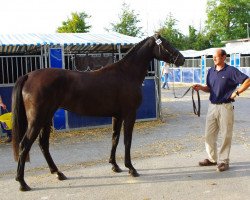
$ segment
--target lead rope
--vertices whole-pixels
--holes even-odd
[[[197,109],[196,104],[194,98],[194,91],[195,91],[192,87],[192,96],[193,108],[194,114],[198,116],[199,118],[200,116],[200,108],[201,110],[200,96],[199,91],[196,91],[197,95],[197,99],[198,107]]]
[[[183,98],[190,90],[192,87],[192,100],[194,114],[198,116],[199,117],[200,117],[200,113],[201,107],[200,98],[199,91],[196,91],[197,94],[197,98],[198,108],[196,105],[194,97],[194,92],[195,90],[193,89],[192,86],[189,87],[183,95],[178,97],[179,96],[176,96],[174,84],[174,80],[173,82],[173,93],[175,98]]]

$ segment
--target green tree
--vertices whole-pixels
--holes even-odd
[[[185,49],[204,50],[202,49],[210,48],[211,46],[209,40],[209,39],[204,32],[205,31],[201,31],[197,33],[197,31],[193,26],[189,26],[189,34],[186,38],[186,42]]]
[[[158,31],[159,33],[178,49],[183,50],[191,49],[198,50],[206,49],[211,47],[210,41],[204,31],[201,31],[197,33],[197,31],[194,27],[190,25],[189,28],[189,32],[187,36],[181,33],[176,27],[178,21],[175,19],[171,13],[170,12],[163,24]]]
[[[87,25],[86,20],[86,19],[91,17],[84,12],[78,13],[77,12],[73,12],[72,14],[71,12],[71,18],[68,18],[67,21],[63,21],[62,24],[62,26],[58,27],[57,30],[58,33],[82,33],[89,32],[89,30],[91,27],[91,25]]]
[[[193,47],[197,40],[197,36],[196,33],[197,31],[193,26],[189,25],[189,30],[188,43],[190,47],[190,48],[194,48]]]
[[[173,17],[174,16],[170,13],[167,17],[164,22],[161,26],[157,32],[159,32],[160,33],[162,37],[166,38],[170,43],[178,49],[183,50],[185,47],[184,43],[185,39],[185,36],[181,33],[175,28],[176,26],[177,20]]]
[[[198,50],[203,50],[209,48],[213,47],[212,46],[210,43],[210,41],[208,37],[204,33],[200,32],[199,32],[196,37],[196,40],[193,46],[193,49]]]
[[[249,0],[208,0],[207,5],[207,19],[206,23],[207,35],[210,40],[210,42],[214,47],[222,45],[221,41],[230,40],[244,38],[246,37],[246,27],[245,23],[250,23],[250,5]]]
[[[141,37],[143,35],[141,31],[142,27],[138,27],[137,25],[140,21],[138,18],[139,15],[134,13],[136,12],[135,11],[130,9],[129,5],[125,3],[123,3],[122,6],[122,13],[119,15],[119,19],[120,21],[116,23],[110,23],[111,27],[110,29],[106,28],[107,31],[111,30],[125,35]]]

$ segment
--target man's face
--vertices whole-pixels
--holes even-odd
[[[215,65],[223,65],[226,57],[225,55],[223,56],[221,55],[221,51],[218,50],[218,52],[217,50],[213,56],[213,60]]]

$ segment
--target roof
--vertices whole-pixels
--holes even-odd
[[[141,38],[133,37],[114,32],[108,32],[100,34],[96,33],[65,33],[43,34],[34,34],[30,33],[26,34],[0,34],[0,53],[21,53],[25,51],[31,51],[46,45],[53,46],[58,46],[58,45],[62,46],[67,50],[73,51],[75,50],[79,51],[84,50],[91,51],[95,50],[106,51],[111,51],[114,47],[114,45],[120,45],[126,48],[131,48],[135,44],[141,41]]]
[[[229,43],[224,47],[220,47],[223,49],[227,52],[227,54],[239,53],[240,54],[250,54],[250,42],[239,42],[237,43]],[[189,50],[181,51],[184,57],[189,58],[201,57],[203,55],[210,56],[208,55],[213,55],[215,51],[218,48],[210,48],[208,49],[207,49],[199,51],[193,50]]]
[[[189,58],[202,57],[200,56],[207,55],[205,56],[209,55],[213,55],[216,49],[217,48],[211,48],[207,49],[199,51],[193,50],[189,50],[181,51],[181,53],[182,53],[184,57]],[[221,49],[226,49],[224,48],[223,48]]]
[[[233,43],[246,42],[250,42],[250,38],[242,38],[244,39],[231,40],[225,41],[221,41],[224,43]]]
[[[223,49],[227,52],[227,54],[239,53],[240,54],[250,54],[250,38],[245,38],[243,39],[234,40],[228,41],[224,41],[225,45],[226,43],[225,47],[220,47]],[[210,49],[200,50],[202,51],[191,50],[181,51],[181,52],[184,56],[185,57],[193,58],[197,57],[201,57],[203,55],[213,55],[216,48],[208,48]]]
[[[24,34],[0,34],[0,54],[15,54],[40,52],[41,46],[49,45],[50,47],[54,47],[63,46],[65,51],[76,52],[109,52],[118,51],[116,45],[121,45],[121,52],[125,52],[137,43],[141,41],[141,38],[133,37],[125,35],[115,32],[99,33],[65,33],[43,34],[34,34],[30,33]],[[246,54],[250,54],[250,42],[248,38],[243,40],[227,41],[226,46],[221,48],[225,49],[228,54],[235,53]],[[199,57],[203,55],[213,55],[215,48],[212,48],[200,51],[192,50],[181,51],[185,58],[190,58]]]

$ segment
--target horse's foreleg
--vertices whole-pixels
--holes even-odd
[[[117,146],[119,142],[120,134],[122,123],[122,119],[120,118],[114,118],[114,117],[112,118],[113,124],[112,122],[113,128],[112,142],[112,146],[109,162],[110,163],[112,164],[112,170],[115,172],[120,172],[122,171],[118,165],[117,166],[116,159],[116,152]]]
[[[50,129],[50,125],[49,125],[45,127],[44,127],[40,135],[39,136],[39,145],[42,152],[47,162],[49,167],[52,174],[54,174],[56,173],[59,180],[66,180],[67,178],[63,173],[59,171],[53,160],[49,151],[49,145]]]
[[[20,144],[19,156],[17,169],[16,182],[17,180],[20,184],[20,190],[23,191],[28,191],[32,189],[25,183],[24,176],[25,162],[32,145],[34,142],[36,138],[33,137],[28,139],[26,135],[25,135]]]
[[[134,113],[127,116],[126,117],[124,120],[124,136],[125,154],[125,165],[128,169],[129,167],[129,174],[134,177],[138,177],[139,175],[136,170],[133,166],[131,162],[131,156],[130,151],[131,147],[132,137],[133,129],[136,117],[136,113],[134,111]]]

